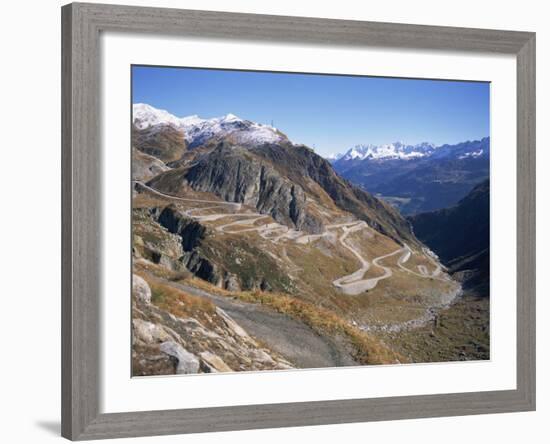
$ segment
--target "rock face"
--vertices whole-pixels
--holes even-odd
[[[198,251],[193,251],[183,256],[183,260],[188,270],[198,277],[216,285],[220,283],[222,277],[217,265],[204,256]]]
[[[183,250],[186,251],[192,251],[200,242],[204,237],[206,230],[204,226],[183,214],[174,206],[170,205],[163,209],[158,218],[158,222],[170,232],[181,237]]]
[[[165,207],[151,208],[147,211],[140,209],[134,209],[133,253],[136,258],[146,260],[178,274],[189,272],[200,278],[213,284],[231,291],[263,289],[273,289],[277,291],[284,291],[291,289],[292,283],[288,276],[267,253],[253,244],[241,239],[230,239],[226,241],[221,237],[213,236],[204,224],[189,217],[172,204]],[[223,255],[218,253],[224,251]]]
[[[207,227],[181,213],[175,206],[171,205],[164,208],[158,217],[158,223],[168,230],[171,233],[177,235],[182,245],[183,253],[180,259],[181,263],[191,272],[198,277],[212,283],[217,284],[222,280],[222,275],[215,264],[203,255],[198,248],[205,237]]]
[[[172,336],[165,331],[162,327],[150,322],[137,318],[132,321],[134,336],[135,338],[146,343],[162,342],[171,340]]]
[[[181,238],[177,235],[170,232],[155,221],[160,211],[156,208],[152,208],[148,210],[138,209],[134,209],[133,214],[133,252],[135,256],[146,259],[174,271],[179,271],[182,267],[181,259],[184,253]]]

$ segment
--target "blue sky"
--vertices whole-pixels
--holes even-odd
[[[342,152],[357,144],[379,144],[400,141],[413,144],[428,141],[436,144],[451,143],[488,137],[490,128],[489,115],[490,87],[488,83],[386,78],[274,73],[178,68],[134,66],[132,70],[133,90],[133,103],[147,103],[157,108],[164,109],[179,117],[196,114],[205,119],[232,113],[242,118],[266,124],[273,124],[295,142],[313,147],[321,155]]]

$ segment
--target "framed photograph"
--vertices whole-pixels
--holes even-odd
[[[62,133],[63,261],[62,328],[62,435],[76,440],[535,410],[535,33],[75,3],[62,7],[63,97]]]

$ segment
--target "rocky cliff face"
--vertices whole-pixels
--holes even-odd
[[[187,252],[192,250],[199,245],[201,240],[204,239],[207,228],[192,219],[188,218],[182,213],[176,209],[175,205],[169,205],[163,209],[158,217],[158,222],[171,233],[178,235],[182,243],[183,250]]]

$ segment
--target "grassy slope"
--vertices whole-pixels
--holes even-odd
[[[395,349],[414,362],[431,362],[477,360],[485,360],[490,359],[490,314],[489,307],[490,303],[488,298],[467,294],[450,307],[441,311],[438,315],[437,320],[423,327],[412,330],[389,334],[379,333],[378,336],[392,345]]]

